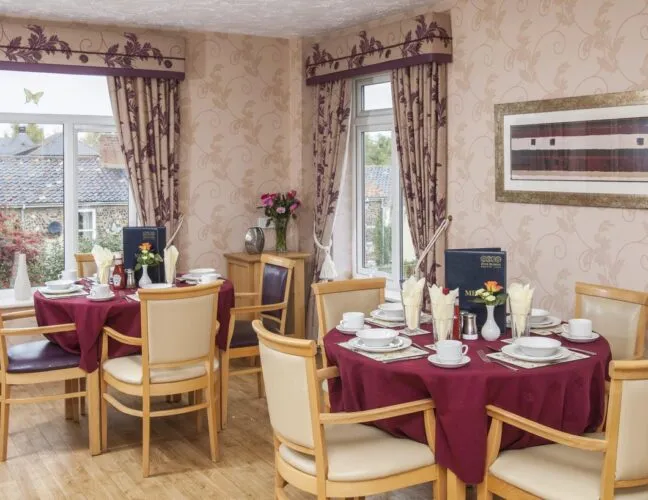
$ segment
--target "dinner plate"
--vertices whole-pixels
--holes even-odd
[[[180,279],[188,282],[191,281],[199,283],[202,276],[202,274],[197,274],[187,273],[189,274],[184,274]],[[206,273],[209,274],[215,274],[217,275],[217,279],[221,279],[222,275],[214,272],[215,273]]]
[[[437,354],[433,354],[427,358],[430,363],[438,367],[444,368],[448,368],[452,369],[461,367],[466,365],[470,362],[471,358],[463,354],[461,361],[458,363],[450,363],[446,361],[439,359]]]
[[[346,334],[355,335],[356,332],[360,330],[370,329],[372,327],[368,325],[364,325],[360,328],[346,328],[340,324],[336,326],[336,328],[339,332]]]
[[[196,268],[194,269],[190,269],[189,272],[190,275],[199,276],[206,274],[213,274],[217,273],[215,268]]]
[[[38,290],[43,294],[48,295],[60,295],[74,293],[83,290],[83,286],[75,284],[68,288],[63,290],[53,290],[46,287],[43,287]]]
[[[560,360],[569,355],[569,350],[562,346],[558,348],[556,353],[550,356],[542,357],[526,355],[515,345],[504,345],[501,350],[504,354],[523,361],[538,362],[548,362]]]
[[[532,322],[529,323],[529,327],[533,329],[538,329],[551,328],[560,325],[562,322],[560,318],[552,316],[548,316],[544,322],[540,322],[536,323]],[[510,316],[507,316],[506,321],[506,325],[509,329],[511,327],[511,323]]]
[[[112,300],[114,297],[115,299],[115,294],[111,292],[108,296],[102,297],[93,297],[89,295],[86,296],[88,300],[95,302],[100,302]]]
[[[352,348],[362,350],[367,352],[380,353],[392,352],[408,348],[412,345],[412,339],[405,337],[397,337],[387,346],[376,347],[368,346],[359,337],[354,337],[349,342]]]
[[[152,284],[145,285],[141,288],[146,289],[165,289],[172,288],[172,284],[162,283],[150,283]]]
[[[393,315],[385,314],[381,309],[377,309],[370,313],[371,317],[382,321],[393,322],[397,323],[405,321],[404,315]]]

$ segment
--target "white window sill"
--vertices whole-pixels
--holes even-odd
[[[8,310],[22,308],[26,308],[33,307],[34,303],[33,298],[33,294],[37,289],[37,287],[32,287],[32,297],[25,301],[16,301],[15,298],[13,289],[0,289],[0,310]]]

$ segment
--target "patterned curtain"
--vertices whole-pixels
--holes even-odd
[[[133,192],[140,221],[143,225],[158,226],[166,226],[168,235],[172,233],[179,218],[178,194],[179,180],[178,150],[180,129],[179,96],[179,81],[174,79],[166,79],[135,77],[109,77],[108,80],[113,112],[118,124],[118,133],[122,150],[125,156],[130,182]]]
[[[400,165],[401,178],[410,230],[417,259],[425,248],[437,228],[446,216],[447,170],[447,77],[445,64],[428,63],[394,70],[391,75],[397,149]],[[441,237],[436,243],[434,251],[430,252],[421,267],[428,283],[437,283],[437,268],[441,266],[446,245],[445,238]]]

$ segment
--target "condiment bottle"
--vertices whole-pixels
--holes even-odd
[[[114,256],[114,262],[115,264],[112,276],[113,286],[113,290],[122,290],[126,288],[126,277],[123,263],[123,259],[122,254],[118,252]]]
[[[452,339],[457,340],[461,340],[461,316],[460,312],[459,299],[456,297],[454,307],[454,313],[453,328]]]

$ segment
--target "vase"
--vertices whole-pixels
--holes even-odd
[[[481,330],[481,334],[484,340],[491,341],[496,340],[500,337],[501,333],[500,329],[494,318],[494,313],[495,305],[486,305],[487,313],[487,318]]]
[[[26,258],[26,254],[18,254],[15,262],[17,267],[14,285],[14,295],[16,301],[26,301],[30,299],[32,295],[30,282],[28,274]]]
[[[248,254],[259,254],[263,252],[265,241],[265,237],[263,231],[260,227],[250,227],[246,233],[245,238],[245,248]]]
[[[289,217],[284,217],[282,218],[278,218],[274,220],[276,235],[276,246],[275,250],[280,253],[287,252],[287,244],[286,240]]]
[[[152,281],[148,274],[148,265],[142,265],[142,274],[139,280],[138,284],[140,288],[143,288],[148,285],[152,284]]]

